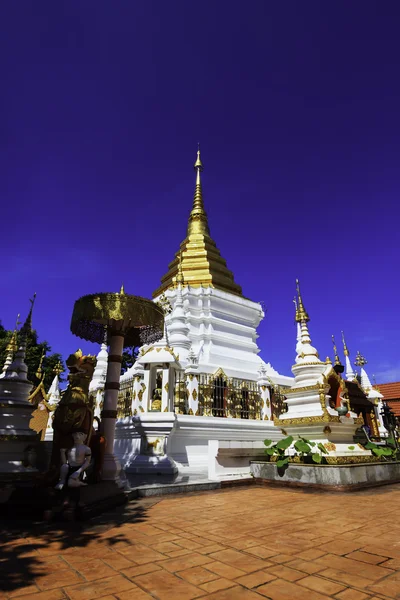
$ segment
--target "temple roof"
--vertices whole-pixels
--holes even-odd
[[[374,387],[383,394],[385,400],[400,400],[400,382],[394,382],[388,383],[380,384]]]
[[[242,288],[235,283],[233,273],[227,268],[226,261],[222,258],[214,240],[211,239],[207,216],[204,206],[200,174],[203,168],[200,156],[200,150],[198,150],[196,162],[194,166],[196,173],[196,184],[192,209],[190,213],[186,238],[182,242],[179,250],[175,255],[174,260],[169,264],[168,271],[162,278],[160,287],[153,293],[153,297],[157,297],[167,289],[176,287],[179,264],[181,261],[181,272],[183,276],[184,285],[188,285],[192,287],[213,287],[231,293],[242,296]]]

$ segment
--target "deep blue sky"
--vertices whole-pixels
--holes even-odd
[[[200,2],[136,0],[12,0],[0,3],[0,170],[1,238],[0,318],[6,327],[13,327],[16,312],[26,315],[30,295],[38,293],[33,322],[40,336],[65,356],[80,346],[85,350],[97,351],[68,332],[74,301],[86,293],[118,290],[123,280],[126,292],[150,297],[185,235],[194,189],[193,166],[198,140],[202,146],[204,195],[213,237],[248,298],[264,301],[268,312],[258,331],[262,357],[287,375],[296,353],[292,302],[296,277],[300,278],[305,304],[311,316],[310,333],[323,358],[332,351],[330,335],[345,330],[353,359],[358,348],[368,358],[368,371],[380,381],[400,380],[399,323],[400,5],[397,1],[339,1],[204,0]]]

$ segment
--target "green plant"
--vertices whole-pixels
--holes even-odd
[[[309,458],[313,462],[319,464],[323,463],[323,455],[328,453],[328,452],[322,443],[316,443],[300,436],[295,442],[293,436],[289,436],[279,441],[273,445],[272,440],[265,440],[264,443],[267,447],[265,451],[268,456],[276,456],[277,458],[276,462],[278,469],[286,469],[291,459],[298,457],[305,463]],[[291,452],[285,453],[291,448]]]
[[[355,446],[348,446],[349,451],[350,450],[354,450],[355,448]]]
[[[381,458],[385,460],[400,460],[400,451],[395,447],[393,439],[393,445],[390,444],[388,439],[388,446],[378,446],[372,442],[368,442],[364,447],[369,450],[371,450],[374,455]]]

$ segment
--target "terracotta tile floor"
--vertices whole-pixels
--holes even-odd
[[[205,597],[216,600],[320,600],[331,598],[338,600],[370,600],[400,598],[400,484],[368,491],[340,494],[260,487],[239,488],[186,495],[140,500],[83,524],[41,526],[3,523],[0,550],[0,599],[39,600],[188,600]]]

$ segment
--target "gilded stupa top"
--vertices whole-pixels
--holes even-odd
[[[187,234],[173,260],[169,265],[168,272],[162,278],[160,287],[153,293],[153,297],[157,297],[166,290],[177,286],[179,280],[183,280],[184,284],[193,287],[212,287],[241,296],[243,291],[240,286],[235,283],[233,273],[227,268],[226,261],[222,258],[218,249],[210,234],[207,215],[204,206],[201,179],[203,168],[199,149],[197,153],[197,159],[194,165],[196,173],[196,182],[192,209],[189,216]]]

